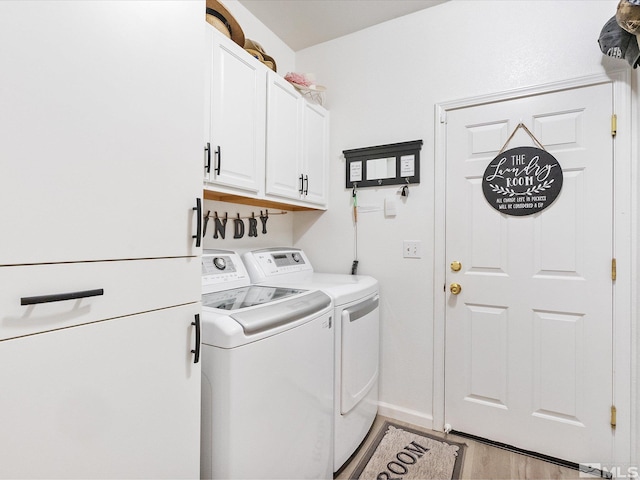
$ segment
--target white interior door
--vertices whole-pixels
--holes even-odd
[[[447,111],[446,140],[446,262],[459,261],[463,267],[457,272],[447,267],[445,382],[445,421],[457,430],[574,462],[604,462],[611,459],[612,433],[609,414],[612,398],[612,288],[611,267],[613,251],[613,152],[610,125],[613,100],[611,82],[461,108]],[[482,179],[484,171],[521,121],[559,162],[564,172],[563,188],[555,202],[543,211],[527,216],[510,216],[493,209],[482,195]],[[523,129],[519,129],[507,147],[536,145]],[[459,283],[463,289],[457,296],[449,292],[450,283]]]

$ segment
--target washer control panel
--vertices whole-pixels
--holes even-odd
[[[202,280],[203,290],[220,290],[249,284],[249,276],[239,255],[233,251],[221,250],[205,250],[202,255]]]

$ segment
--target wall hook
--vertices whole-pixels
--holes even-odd
[[[409,187],[408,189],[409,183],[409,178],[404,179],[406,180],[407,185],[404,185],[401,190],[401,196],[406,197],[410,196],[409,195]]]

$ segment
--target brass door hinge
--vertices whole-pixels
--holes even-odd
[[[617,270],[616,259],[614,258],[612,259],[611,270],[611,275],[612,281],[616,281],[617,277]]]
[[[611,136],[614,137],[616,136],[617,132],[617,116],[616,114],[612,114],[611,119]]]
[[[617,414],[616,408],[613,404],[611,407],[611,411],[610,422],[611,428],[615,429],[616,427],[616,412]]]

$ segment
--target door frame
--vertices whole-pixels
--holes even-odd
[[[617,425],[613,441],[614,461],[625,468],[637,460],[633,456],[638,447],[638,434],[636,426],[640,412],[631,410],[638,400],[637,383],[638,366],[635,359],[638,349],[636,337],[638,332],[632,321],[636,317],[637,293],[636,269],[638,239],[636,233],[638,213],[638,188],[633,185],[638,176],[637,165],[632,161],[633,141],[631,136],[632,106],[631,74],[629,68],[600,74],[480,96],[439,103],[435,104],[434,205],[438,205],[434,215],[434,310],[433,314],[434,326],[433,429],[443,431],[445,422],[445,327],[447,294],[441,285],[446,286],[446,154],[446,118],[449,111],[495,102],[607,83],[611,83],[613,87],[613,111],[617,117],[617,132],[613,145],[614,176],[613,181],[613,252],[617,262],[617,278],[613,285],[613,384],[612,401],[617,409]]]

